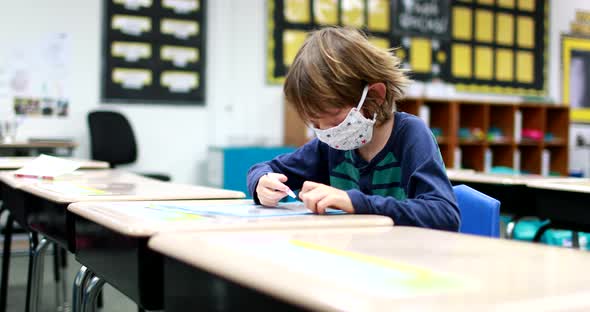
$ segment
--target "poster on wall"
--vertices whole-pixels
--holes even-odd
[[[102,84],[101,93],[103,101],[107,103],[139,103],[172,104],[203,105],[205,85],[205,14],[205,0],[109,0],[105,2],[104,34],[102,66]]]
[[[70,103],[68,85],[68,71],[71,48],[68,33],[50,33],[39,39],[15,46],[12,50],[8,52],[5,72],[0,79],[0,93],[4,93],[11,108],[11,114],[29,117],[64,117],[68,115]]]
[[[590,123],[590,37],[584,37],[568,35],[562,35],[562,47],[561,51],[562,65],[562,101],[570,106],[571,118],[572,122]]]

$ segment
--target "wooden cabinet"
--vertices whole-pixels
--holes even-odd
[[[437,139],[446,166],[450,168],[465,168],[484,171],[503,169],[535,174],[568,175],[568,167],[569,107],[546,104],[519,104],[450,100],[439,100],[416,98],[409,98],[399,102],[397,106],[398,111],[402,111],[422,117],[433,131]],[[285,144],[298,146],[309,140],[309,133],[294,111],[287,109],[285,116]]]

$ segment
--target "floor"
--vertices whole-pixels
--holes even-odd
[[[20,252],[12,256],[10,271],[7,304],[7,311],[11,312],[24,311],[26,294],[26,285],[28,262],[28,256]],[[56,285],[53,274],[53,255],[46,256],[45,265],[44,284],[41,303],[39,312],[53,312],[57,311],[55,302],[56,300]],[[102,311],[116,312],[123,311],[137,311],[137,306],[129,299],[109,285],[105,285],[104,290],[104,305]],[[71,305],[72,288],[71,285],[80,266],[75,260],[73,255],[69,255],[67,273],[67,295],[68,301]]]

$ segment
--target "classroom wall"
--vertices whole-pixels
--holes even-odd
[[[266,37],[266,0],[209,0],[207,16],[207,71],[206,106],[196,106],[101,104],[99,96],[101,13],[101,1],[57,0],[21,0],[17,1],[0,1],[0,22],[3,30],[0,34],[0,67],[3,63],[5,54],[14,43],[34,40],[49,32],[66,32],[71,35],[72,57],[70,65],[71,108],[69,117],[64,119],[28,118],[20,130],[20,137],[37,136],[74,137],[80,144],[75,156],[88,158],[89,152],[87,138],[86,114],[93,109],[118,109],[128,116],[135,130],[140,149],[138,162],[128,168],[139,171],[160,171],[170,173],[175,181],[187,183],[204,183],[204,165],[208,145],[263,144],[280,144],[283,134],[283,115],[280,86],[268,86],[265,81]],[[576,8],[590,9],[590,1],[561,1],[551,0],[550,5],[550,15],[552,26],[550,30],[549,69],[549,94],[558,101],[560,93],[559,82],[559,33],[568,29]],[[0,99],[0,106],[7,101]]]
[[[140,149],[137,163],[127,168],[138,171],[158,171],[170,173],[175,181],[186,183],[204,183],[203,169],[208,145],[265,143],[279,144],[282,137],[282,116],[280,108],[280,86],[266,86],[264,80],[264,47],[265,41],[264,0],[251,1],[225,0],[208,1],[207,32],[208,37],[206,106],[197,106],[101,104],[99,90],[101,38],[101,1],[57,0],[23,0],[19,1],[0,1],[0,18],[3,30],[0,34],[0,67],[13,45],[37,41],[45,34],[55,32],[67,32],[71,37],[70,92],[71,111],[68,118],[27,118],[19,130],[19,138],[25,139],[31,136],[56,137],[71,137],[81,144],[74,154],[78,157],[89,157],[89,151],[86,115],[92,109],[114,109],[122,112],[131,120]],[[5,99],[0,99],[4,115],[10,103]]]
[[[561,40],[560,35],[563,33],[569,33],[570,28],[570,24],[575,18],[575,14],[576,10],[581,10],[590,11],[590,1],[552,1],[550,13],[550,37],[551,43],[549,51],[549,74],[550,72],[549,82],[550,94],[559,102],[561,102],[561,83],[562,79],[561,72]],[[570,128],[570,147],[569,168],[574,171],[583,172],[586,177],[590,176],[590,149],[587,147],[577,147],[575,137],[578,135],[584,137],[586,142],[590,142],[590,128],[588,125],[572,124]]]

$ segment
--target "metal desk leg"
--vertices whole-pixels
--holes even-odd
[[[0,285],[0,311],[6,311],[7,296],[7,292],[9,275],[9,266],[11,258],[11,247],[12,237],[13,223],[14,221],[10,211],[7,211],[8,215],[6,223],[4,229],[4,239],[2,261],[2,273]]]
[[[30,312],[32,308],[31,308],[32,292],[33,276],[32,271],[33,273],[33,266],[35,251],[38,245],[38,234],[35,232],[29,232],[29,259],[27,277],[27,281],[26,298],[25,305],[26,303],[25,310],[26,312]]]
[[[72,312],[82,312],[82,305],[83,297],[87,282],[92,277],[92,273],[86,266],[82,266],[78,272],[75,278],[73,287],[72,302]]]
[[[69,305],[66,294],[67,293],[66,272],[65,268],[66,268],[64,259],[67,255],[64,249],[58,246],[58,244],[54,243],[54,264],[56,288],[55,294],[56,296],[56,307],[57,311],[69,311]]]
[[[32,312],[37,312],[41,298],[43,283],[43,268],[45,252],[50,244],[44,237],[37,245],[38,235],[37,233],[31,233],[30,236],[31,244],[29,264],[29,275],[27,289],[27,297],[26,310]]]
[[[61,274],[59,266],[59,248],[57,244],[53,242],[53,251],[54,249],[53,258],[53,269],[54,273],[55,291],[55,298],[56,310],[61,312],[63,300],[60,287],[59,287],[61,279],[64,278],[59,274]]]
[[[84,292],[83,301],[82,312],[95,312],[96,308],[97,298],[105,282],[104,280],[94,275],[93,275],[85,288]]]

